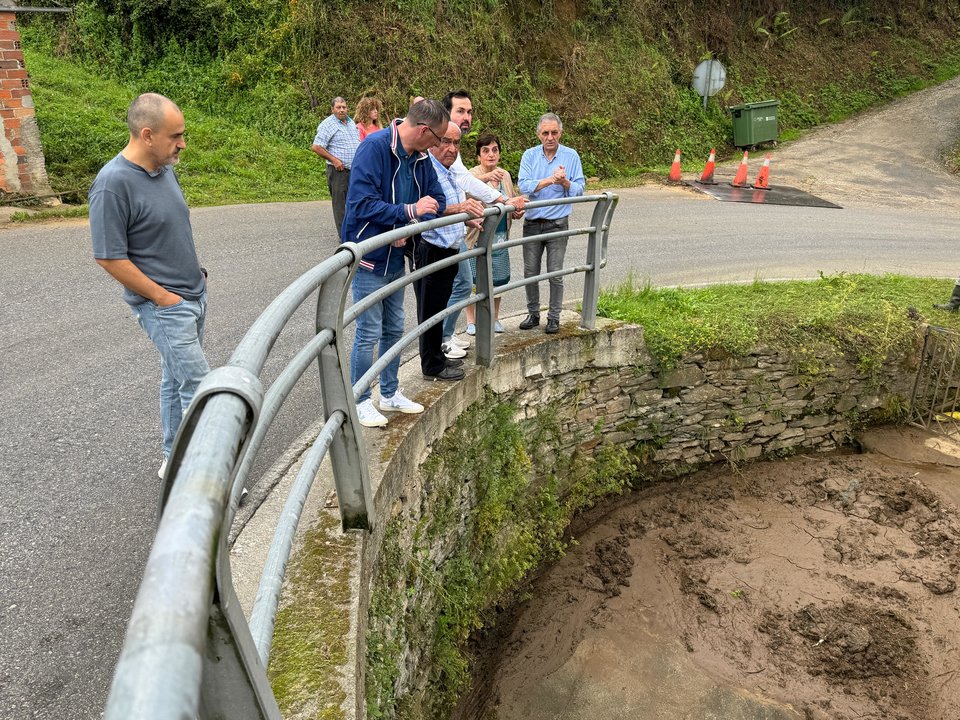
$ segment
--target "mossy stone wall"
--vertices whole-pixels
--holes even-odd
[[[718,359],[697,355],[668,371],[658,369],[644,347],[642,328],[608,323],[597,332],[567,332],[550,341],[539,339],[502,348],[494,369],[480,369],[435,399],[422,417],[382,438],[374,475],[382,478],[376,491],[377,527],[365,542],[360,602],[362,626],[358,657],[367,659],[358,679],[358,692],[369,718],[445,718],[469,677],[469,661],[463,650],[470,633],[495,620],[499,609],[514,600],[530,570],[563,552],[564,531],[573,515],[601,498],[646,481],[687,474],[709,463],[780,457],[799,451],[829,451],[849,441],[858,425],[895,416],[904,406],[914,377],[907,361],[893,361],[870,375],[857,371],[855,365],[827,348],[798,358],[770,347],[758,347],[747,356]]]

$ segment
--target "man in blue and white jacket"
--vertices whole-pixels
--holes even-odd
[[[360,242],[376,235],[407,224],[432,219],[443,214],[446,206],[444,192],[426,151],[438,144],[450,118],[441,104],[433,100],[424,100],[411,107],[406,117],[367,137],[360,145],[353,162],[341,238],[341,242]],[[351,382],[355,383],[372,367],[375,347],[382,356],[402,337],[404,324],[403,293],[400,289],[357,317],[351,361]],[[353,302],[357,302],[404,275],[404,239],[370,252],[361,259],[352,286]],[[380,410],[419,414],[424,407],[404,397],[398,385],[399,356],[382,371],[380,378]],[[361,426],[378,427],[387,424],[387,418],[374,407],[369,389],[365,389],[358,401],[357,410]]]

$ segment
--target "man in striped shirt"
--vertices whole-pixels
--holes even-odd
[[[482,218],[484,207],[480,200],[466,199],[451,168],[459,156],[461,130],[457,124],[449,122],[439,144],[430,149],[430,158],[444,193],[446,204],[443,215],[467,213],[476,218]],[[441,324],[436,324],[419,337],[419,346],[422,372],[425,379],[431,380],[454,381],[464,378],[463,360],[446,358],[443,349],[443,329]],[[453,265],[432,273],[414,284],[417,302],[418,322],[423,322],[447,307],[458,266]],[[414,251],[416,267],[420,268],[458,254],[465,236],[465,224],[459,223],[424,232]]]
[[[353,159],[360,142],[359,132],[354,122],[348,115],[348,106],[343,97],[336,97],[331,102],[331,114],[318,125],[316,134],[311,150],[326,161],[326,178],[331,197],[338,238],[340,238],[345,209],[346,198]]]

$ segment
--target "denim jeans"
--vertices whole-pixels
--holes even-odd
[[[207,301],[207,296],[205,292],[198,301],[185,300],[172,306],[161,307],[149,301],[133,307],[137,320],[160,353],[161,371],[160,403],[163,453],[165,457],[170,455],[173,442],[184,413],[189,406],[200,382],[210,369],[202,348]]]
[[[446,307],[453,305],[467,298],[471,295],[473,287],[472,271],[468,260],[462,260],[457,267],[457,272],[449,300]],[[443,323],[443,343],[449,342],[455,332],[460,313],[459,312],[446,318]],[[459,252],[466,252],[466,244],[461,240]]]
[[[383,355],[402,337],[404,324],[403,290],[398,290],[364,312],[356,319],[354,344],[351,355],[351,383],[355,384],[374,364],[374,347],[378,345],[378,355]],[[353,302],[356,303],[377,290],[403,276],[404,272],[402,267],[395,273],[389,273],[385,276],[359,269],[354,277],[352,285]],[[382,372],[379,379],[381,397],[391,397],[398,390],[398,374],[400,359],[398,355]],[[368,399],[371,394],[370,388],[365,388],[358,399],[358,404]]]
[[[563,268],[567,237],[540,241],[532,241],[522,245],[523,251],[524,277],[529,278],[541,274],[542,258],[546,250],[546,272],[553,272]],[[524,237],[550,233],[568,229],[568,218],[564,217],[556,220],[548,220],[528,219],[524,221],[523,232]],[[559,319],[563,303],[563,276],[549,279],[549,294],[548,319]],[[540,312],[539,282],[525,286],[528,313],[539,316]]]

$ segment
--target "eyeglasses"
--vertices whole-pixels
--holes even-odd
[[[427,123],[421,122],[416,125],[426,127],[429,131],[436,139],[439,143],[443,144],[443,139],[434,131],[432,129]]]

